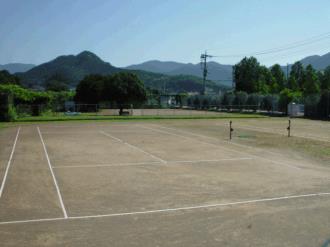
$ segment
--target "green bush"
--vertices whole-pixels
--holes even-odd
[[[10,122],[13,121],[15,121],[17,118],[17,114],[16,110],[14,106],[10,105],[8,108],[8,112],[7,115],[6,120]]]

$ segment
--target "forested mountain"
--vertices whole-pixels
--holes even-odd
[[[28,87],[40,89],[45,88],[48,83],[56,81],[62,84],[66,84],[70,88],[75,88],[80,81],[87,75],[93,74],[108,75],[122,71],[131,71],[138,75],[140,79],[144,82],[147,87],[169,93],[182,92],[199,92],[202,88],[202,79],[194,76],[186,75],[174,76],[137,70],[127,70],[114,67],[109,63],[105,62],[93,53],[85,51],[75,56],[75,55],[60,56],[53,60],[35,67],[32,69],[24,73],[19,73],[15,74],[21,79],[22,84]],[[211,81],[207,81],[207,87],[215,92],[225,88],[218,85]]]
[[[320,56],[320,55],[309,56],[299,61],[304,65],[305,66],[306,66],[310,64],[316,69],[319,70],[323,70],[328,66],[330,65],[330,52],[326,54]]]
[[[141,64],[133,65],[126,67],[126,69],[142,70],[157,73],[163,73],[169,75],[191,75],[199,77],[202,77],[202,72],[200,64],[185,63],[169,62],[164,62],[156,60],[152,60]],[[216,62],[208,62],[208,79],[214,81],[218,84],[226,85],[231,86],[232,82],[232,65],[223,65]]]
[[[152,60],[140,64],[132,65],[125,68],[132,69],[141,70],[158,73],[163,73],[169,75],[193,75],[198,77],[202,77],[202,72],[200,64],[169,62],[164,62],[156,60]],[[231,86],[232,82],[232,65],[226,65],[220,64],[216,62],[208,62],[208,72],[209,70],[208,79],[224,85]],[[309,56],[300,60],[300,61],[305,67],[310,64],[317,70],[323,70],[330,65],[330,53],[323,55],[319,55]],[[286,73],[286,66],[282,66],[282,70]],[[289,72],[292,65],[290,63],[289,68]]]
[[[93,74],[111,74],[120,71],[120,69],[114,67],[108,63],[103,61],[93,53],[85,51],[75,56],[76,55],[72,55],[60,56],[53,60],[35,67],[32,69],[24,73],[18,73],[17,75],[20,77],[22,84],[28,86],[28,87],[41,88],[48,82],[46,81],[53,80],[56,76],[56,80],[63,82],[65,82],[71,87],[75,87],[81,79],[82,80],[86,75]]]
[[[0,65],[0,70],[6,70],[12,74],[14,73],[21,72],[26,72],[36,66],[32,64],[15,63],[11,63],[9,64]]]

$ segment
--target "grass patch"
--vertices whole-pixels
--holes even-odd
[[[25,117],[19,118],[14,122],[32,122],[65,121],[73,121],[96,120],[121,120],[119,121],[128,120],[126,121],[133,120],[154,120],[173,119],[177,120],[178,119],[213,119],[236,118],[264,118],[266,117],[261,115],[255,114],[251,114],[229,113],[223,113],[225,114],[207,115],[200,115],[192,116],[181,115],[147,116],[102,116],[86,114],[82,114],[77,116],[68,116],[64,115],[54,116],[47,116]]]

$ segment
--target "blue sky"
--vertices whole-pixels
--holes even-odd
[[[259,51],[278,47],[325,33],[330,32],[330,0],[134,0],[0,0],[0,64],[15,62],[19,62],[39,64],[64,54],[76,54],[84,50],[89,50],[116,66],[124,66],[154,59],[168,61],[188,62],[197,63],[201,52],[207,49],[213,55],[248,54]],[[315,43],[280,53],[257,56],[261,63],[268,65],[275,63],[285,64],[312,54],[322,54],[330,52],[330,38]],[[220,57],[213,60],[225,64],[233,64],[239,61],[241,57]]]

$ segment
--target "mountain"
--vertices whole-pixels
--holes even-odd
[[[94,54],[88,51],[85,51],[77,55],[72,55],[60,56],[53,60],[35,67],[24,73],[15,73],[20,79],[22,84],[30,88],[43,89],[48,81],[55,80],[65,83],[71,88],[75,88],[80,81],[87,75],[92,74],[96,74],[109,75],[117,72],[126,71],[135,73],[144,83],[146,87],[168,93],[187,92],[198,92],[202,90],[203,83],[201,78],[189,75],[178,75],[172,76],[163,74],[137,70],[116,68],[109,63],[105,62]],[[211,81],[207,81],[206,85],[209,90],[216,92],[227,89],[226,87],[218,85]]]
[[[24,73],[17,73],[17,75],[21,80],[22,84],[28,86],[28,87],[41,88],[45,85],[46,81],[54,77],[58,78],[59,76],[63,81],[68,83],[70,87],[75,87],[86,75],[93,74],[103,74],[101,75],[111,74],[122,70],[113,66],[109,63],[102,61],[99,57],[92,53],[88,51],[84,51],[77,55],[72,55],[60,56],[53,60],[35,67],[28,71]]]
[[[305,66],[306,66],[309,64],[311,64],[315,69],[319,70],[323,70],[328,66],[330,65],[330,52],[326,54],[320,56],[320,55],[309,56],[299,61]]]
[[[202,72],[200,64],[185,63],[169,62],[164,62],[156,60],[152,60],[140,64],[132,65],[125,67],[126,69],[142,70],[157,73],[162,73],[168,75],[191,75],[199,77],[202,77]],[[208,79],[214,81],[218,84],[226,85],[231,87],[232,81],[232,65],[223,65],[216,62],[207,62],[208,70]]]
[[[132,65],[126,67],[123,69],[136,70],[142,70],[157,73],[167,74],[172,71],[178,69],[184,65],[183,63],[173,62],[164,62],[157,60],[152,60],[140,64]]]
[[[9,63],[11,64],[0,65],[0,70],[6,70],[12,74],[19,72],[26,72],[36,66],[32,64],[15,63]]]

